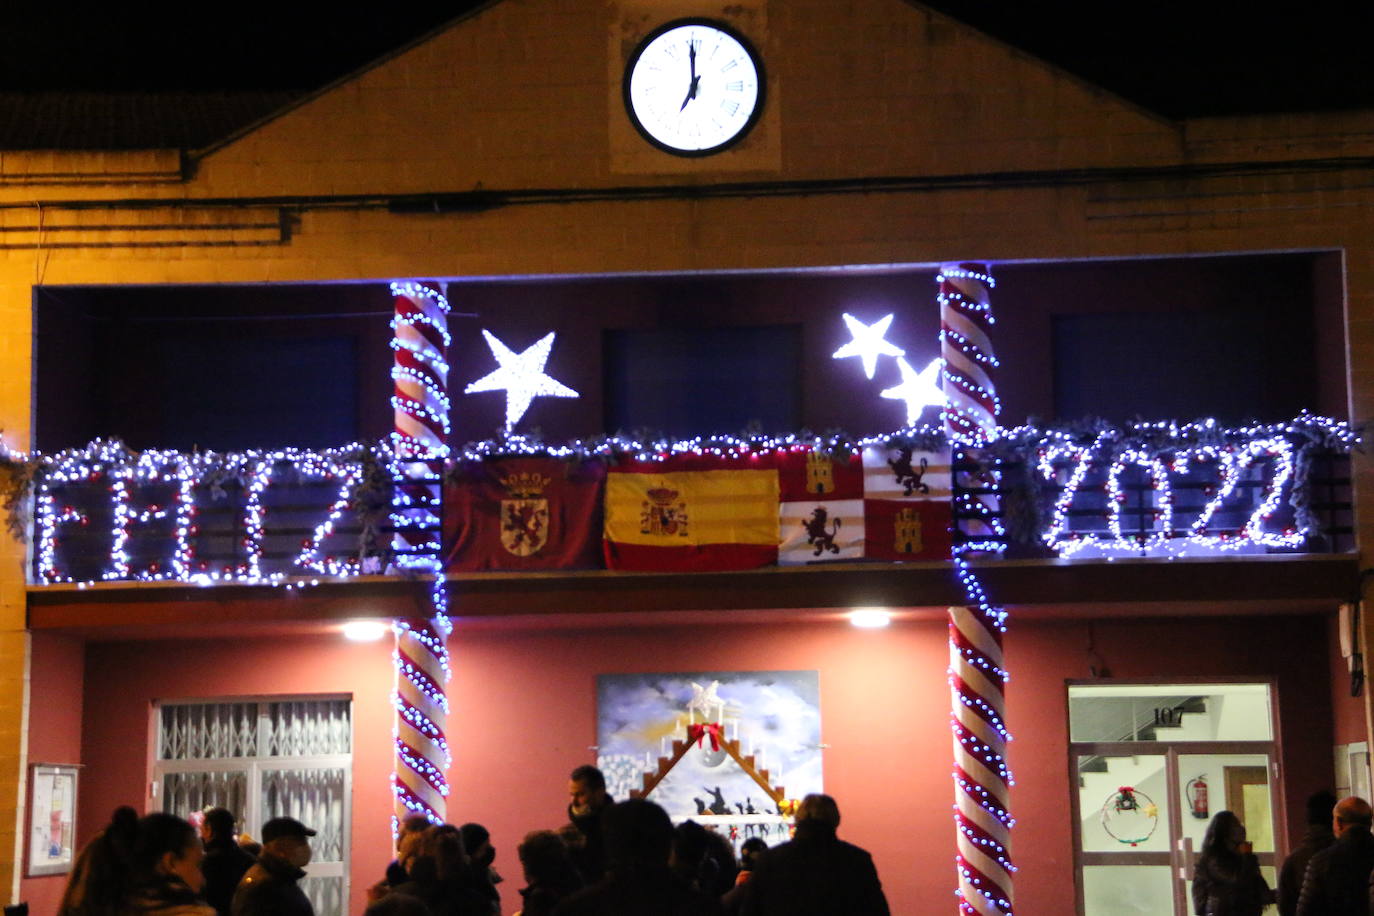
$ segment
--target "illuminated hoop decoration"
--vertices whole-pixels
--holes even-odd
[[[1147,794],[1133,787],[1123,785],[1107,799],[1102,808],[1100,818],[1104,831],[1121,844],[1136,847],[1150,839],[1158,826],[1158,807]]]
[[[1004,723],[1006,674],[1002,650],[1006,612],[990,604],[978,580],[962,555],[966,552],[1000,548],[1001,525],[994,516],[996,495],[981,493],[963,498],[963,508],[981,517],[966,522],[967,539],[955,542],[953,564],[970,604],[949,607],[950,660],[949,679],[951,688],[959,912],[968,916],[1009,916],[1012,912],[1012,879],[1015,869],[1010,858],[1010,832],[1014,822],[1010,814],[1009,788],[1013,783],[1005,758],[1010,735]],[[998,403],[989,371],[997,365],[987,331],[992,322],[988,291],[994,283],[984,266],[969,264],[945,267],[938,278],[941,313],[941,336],[947,406],[943,415],[955,462],[977,460],[976,450],[995,436]],[[965,473],[965,486],[993,490],[998,482],[995,471],[981,469]]]
[[[450,339],[447,329],[448,301],[436,283],[393,282],[394,314],[392,329],[395,430],[392,437],[394,493],[392,515],[394,565],[400,569],[433,574],[433,617],[394,620],[396,684],[392,699],[395,710],[395,760],[392,784],[394,799],[392,826],[395,836],[404,817],[419,813],[435,824],[444,823],[449,788],[445,775],[451,760],[444,730],[449,705],[444,691],[450,674],[446,638],[451,630],[440,544],[443,463],[448,454],[449,412],[446,353]]]

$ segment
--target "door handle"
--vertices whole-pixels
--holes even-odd
[[[1193,879],[1194,862],[1193,843],[1192,838],[1184,837],[1177,840],[1177,850],[1182,862],[1177,868],[1179,879],[1187,881]]]

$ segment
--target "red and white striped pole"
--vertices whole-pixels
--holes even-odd
[[[975,493],[962,498],[956,508],[962,520],[965,550],[1001,549],[1002,526],[996,515],[999,503],[995,492],[999,484],[996,473],[982,459],[978,450],[995,436],[1000,405],[991,373],[998,365],[991,343],[990,330],[993,323],[989,292],[996,284],[985,266],[978,264],[945,265],[938,277],[941,320],[941,354],[944,361],[943,388],[946,399],[943,421],[952,443],[955,464],[976,463],[977,469],[958,472],[961,486]]]
[[[989,291],[995,283],[983,264],[946,265],[938,278],[946,408],[943,414],[955,464],[976,463],[978,469],[962,472],[960,484],[976,491],[960,503],[966,538],[955,545],[954,565],[971,604],[949,608],[950,680],[951,687],[959,912],[965,916],[1010,916],[1014,868],[1010,855],[1010,774],[1005,757],[1010,735],[1005,726],[1005,670],[1002,647],[1006,613],[989,604],[979,582],[963,558],[963,552],[1000,549],[1001,524],[996,517],[998,475],[981,460],[980,449],[995,436],[999,406],[990,370],[997,366],[989,335],[992,320]]]
[[[450,630],[441,552],[442,477],[448,446],[450,400],[447,392],[448,302],[439,283],[392,282],[394,306],[393,330],[394,430],[392,437],[394,492],[391,517],[394,529],[392,548],[395,568],[432,573],[433,616],[394,620],[396,684],[393,694],[395,757],[392,785],[394,797],[393,835],[405,818],[418,812],[436,824],[445,821],[448,788],[445,774],[451,761],[444,730],[448,707],[445,690],[449,672],[446,638]]]

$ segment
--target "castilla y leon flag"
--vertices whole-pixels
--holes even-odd
[[[444,487],[444,536],[446,569],[457,571],[593,568],[600,567],[601,491],[606,469],[602,461],[567,461],[550,458],[516,458],[463,463]]]
[[[776,456],[780,480],[779,537],[779,565],[795,565],[864,558],[865,534],[864,509],[864,469],[858,453],[841,460],[806,447],[790,448]]]
[[[607,568],[649,571],[711,571],[749,569],[776,563],[778,554],[778,472],[770,454],[738,457],[680,455],[655,462],[625,458],[609,470],[606,483],[604,548]]]
[[[863,452],[865,549],[867,558],[899,562],[909,561],[947,560],[951,555],[952,533],[950,452],[947,448],[931,453],[905,447],[867,447]]]

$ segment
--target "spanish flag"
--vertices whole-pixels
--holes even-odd
[[[736,458],[684,455],[653,462],[624,459],[606,475],[604,545],[607,568],[646,571],[714,571],[748,569],[775,564],[778,556],[779,478],[771,455],[750,455]]]

